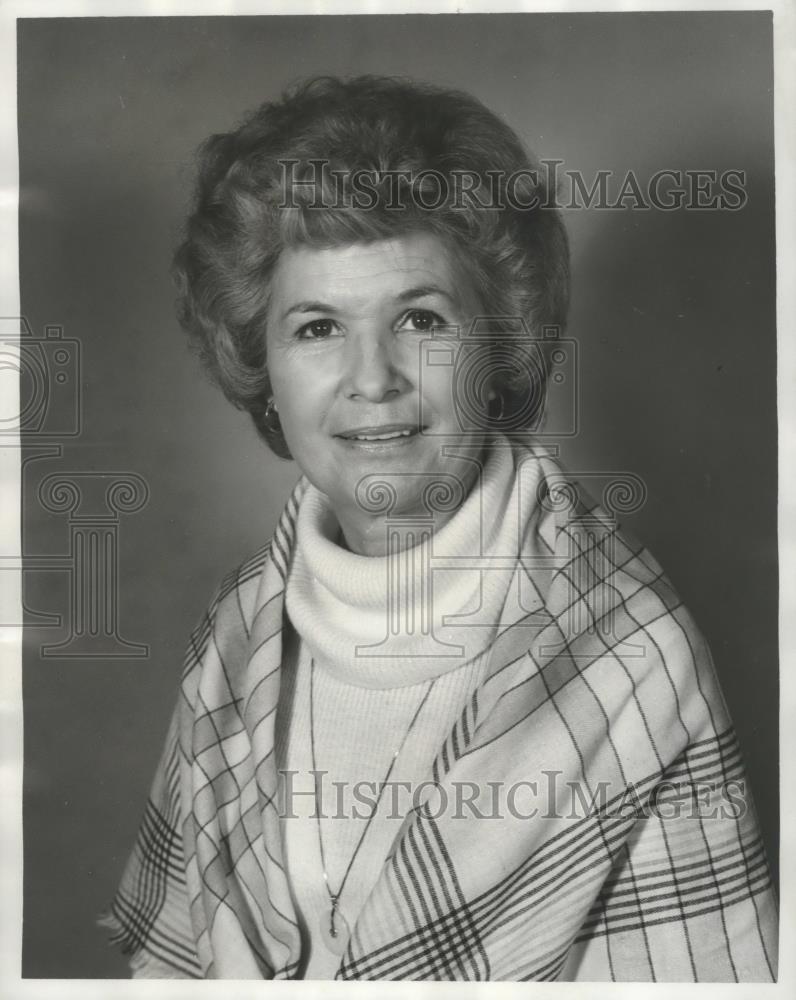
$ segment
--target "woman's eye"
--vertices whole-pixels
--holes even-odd
[[[421,332],[431,331],[438,327],[445,325],[445,321],[437,314],[429,310],[415,309],[407,313],[402,322],[401,327]]]
[[[321,340],[330,337],[335,331],[335,325],[333,321],[329,319],[316,319],[302,326],[297,332],[298,339],[308,339]]]

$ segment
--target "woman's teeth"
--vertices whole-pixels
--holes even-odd
[[[395,438],[410,436],[414,431],[407,429],[406,430],[396,431],[378,435],[357,435],[353,436],[353,440],[370,441],[387,440]]]

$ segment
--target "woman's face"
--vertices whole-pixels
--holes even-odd
[[[448,340],[435,355],[427,349],[437,327],[456,327],[465,333],[479,306],[442,241],[430,234],[416,233],[381,241],[326,249],[297,248],[284,251],[274,272],[267,321],[267,356],[271,383],[284,434],[293,456],[308,479],[330,498],[350,548],[373,555],[383,550],[383,526],[357,502],[357,485],[365,477],[382,475],[398,493],[393,511],[426,513],[420,496],[434,474],[451,473],[468,489],[476,468],[466,457],[444,455],[444,446],[464,445],[471,459],[479,454],[471,434],[462,431],[454,407],[454,359],[459,341],[455,330],[443,334]]]

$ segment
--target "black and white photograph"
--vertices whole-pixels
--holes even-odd
[[[781,78],[793,64],[793,17],[780,5],[584,5],[346,5],[149,7],[36,3],[5,18],[11,131],[3,200],[2,408],[4,711],[4,976],[14,997],[81,979],[89,992],[117,979],[147,998],[167,980],[291,980],[320,997],[334,980],[602,984],[732,984],[780,991],[791,972],[788,949],[792,686],[786,681],[792,613],[792,427],[781,409],[795,382],[784,317],[793,239],[782,212],[793,207]]]

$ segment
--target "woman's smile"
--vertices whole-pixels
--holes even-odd
[[[366,450],[373,450],[412,443],[422,430],[416,424],[393,423],[371,426],[365,426],[336,434],[335,437],[350,445],[360,446],[366,446]]]

